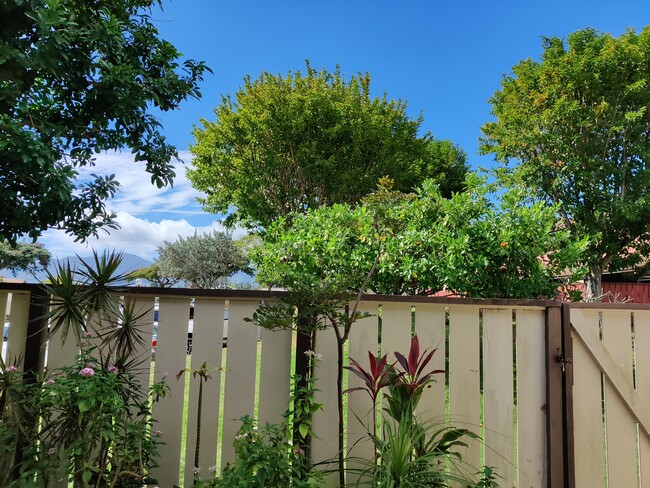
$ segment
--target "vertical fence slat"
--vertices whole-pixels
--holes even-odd
[[[211,300],[197,298],[194,307],[191,366],[190,370],[199,370],[205,361],[209,374],[213,377],[203,384],[202,401],[201,436],[199,462],[200,476],[205,479],[210,476],[209,469],[216,465],[218,434],[219,406],[219,398],[221,379],[221,365],[223,345],[223,336],[225,300]],[[193,470],[196,445],[196,437],[198,418],[197,412],[200,382],[199,376],[190,378],[189,411],[187,425],[186,442],[185,487],[191,486],[193,481]]]
[[[337,468],[336,459],[338,452],[338,433],[337,388],[337,344],[334,331],[329,327],[325,330],[317,332],[316,348],[315,352],[322,355],[319,371],[318,390],[315,395],[315,400],[323,405],[323,409],[316,412],[313,417],[312,424],[314,435],[312,439],[312,462],[318,463],[318,469],[333,470]],[[337,473],[331,472],[324,481],[324,486],[336,486],[338,478]]]
[[[513,360],[512,309],[485,309],[483,315],[483,361],[484,419],[485,465],[494,466],[506,485],[514,484],[514,430],[513,417],[514,409],[513,386]]]
[[[283,422],[283,416],[289,406],[291,363],[292,330],[272,330],[261,329],[262,349],[259,400],[259,424],[272,423],[277,424]],[[320,367],[314,372],[318,382]]]
[[[253,416],[254,411],[258,329],[252,324],[243,320],[253,315],[259,305],[259,301],[251,302],[231,300],[229,304],[229,311],[227,353],[225,380],[224,420],[223,427],[222,456],[221,467],[225,467],[227,463],[233,463],[235,456],[233,442],[237,432],[241,425],[240,418],[245,415]]]
[[[2,320],[3,332],[2,349],[0,349],[0,353],[3,361],[9,364],[7,360],[9,352],[8,344],[5,344],[4,333],[4,328],[6,317],[8,297],[9,297],[9,292],[2,290],[4,291],[0,291],[0,313]],[[26,323],[25,326],[26,329]]]
[[[637,392],[642,402],[647,405],[650,405],[650,311],[643,311],[639,310],[634,312],[635,348],[636,346],[636,370]],[[650,439],[641,428],[639,431],[639,450],[640,464],[641,486],[646,487],[650,486]]]
[[[422,350],[428,348],[433,349],[437,348],[426,370],[445,370],[445,331],[446,309],[445,305],[421,304],[417,303],[415,314],[415,329],[419,339]],[[432,421],[444,425],[446,413],[446,395],[445,374],[434,375],[435,382],[429,388],[425,388],[416,412],[420,416],[426,421]]]
[[[153,476],[158,482],[160,487],[178,485],[179,479],[184,393],[184,377],[177,381],[174,376],[186,366],[186,349],[190,302],[189,298],[176,298],[160,297],[157,343],[156,350],[155,381],[159,381],[166,372],[169,376],[168,381],[170,393],[153,406],[153,417],[157,422],[153,428],[162,431],[164,444],[158,447],[160,466],[153,470]]]
[[[127,306],[130,299],[136,316],[143,316],[138,320],[139,332],[143,340],[143,344],[135,344],[134,356],[139,363],[135,371],[136,377],[142,387],[144,392],[148,392],[148,388],[150,384],[152,339],[154,315],[154,296],[140,296],[133,294],[126,296]]]
[[[374,446],[368,435],[373,429],[372,401],[367,393],[363,391],[355,391],[347,395],[347,455],[351,457],[347,460],[348,476],[345,482],[354,483],[359,478],[360,472],[369,467],[368,462],[374,458]],[[378,348],[378,320],[376,303],[362,303],[359,307],[359,312],[367,312],[372,315],[360,320],[352,325],[348,347],[348,356],[356,360],[365,368],[369,368],[368,350],[376,356]],[[348,388],[363,386],[363,381],[352,373],[348,373]],[[360,463],[359,459],[366,461]]]
[[[574,334],[573,346],[574,390],[574,424],[576,444],[575,457],[576,487],[584,487],[597,488],[605,486],[604,439],[601,404],[601,372],[594,362],[588,350],[579,338]],[[598,310],[571,308],[571,323],[583,323],[597,338],[599,333]]]
[[[624,402],[606,378],[605,386],[606,433],[607,441],[607,462],[609,478],[609,486],[632,487],[637,486],[637,452],[636,425],[634,419],[630,416]],[[632,384],[632,373],[631,317],[629,311],[602,311],[603,335],[603,342],[614,360],[625,374],[631,386]]]
[[[480,422],[479,331],[479,307],[475,305],[451,305],[449,311],[450,330],[449,349],[449,377],[450,421],[452,426],[467,428],[478,435],[480,427]],[[464,468],[474,472],[480,468],[480,446],[476,443],[470,443],[468,448],[461,451],[463,455]]]
[[[10,325],[8,333],[7,349],[4,357],[5,361],[9,360],[20,359],[20,366],[22,370],[25,351],[29,315],[30,297],[30,293],[17,293],[13,292],[11,300],[11,308],[9,314]],[[6,310],[6,294],[4,305],[0,301],[0,310]],[[4,316],[3,318],[3,326],[4,324]]]
[[[518,470],[519,484],[520,488],[534,488],[546,486],[546,426],[545,405],[546,401],[545,392],[545,355],[544,351],[545,337],[545,315],[544,310],[534,310],[518,309],[517,313],[516,334],[517,402]]]
[[[407,356],[409,351],[411,336],[411,304],[402,302],[387,302],[382,304],[381,355],[388,354],[389,363],[395,360],[394,352],[399,352]]]

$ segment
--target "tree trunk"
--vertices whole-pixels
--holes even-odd
[[[589,271],[586,282],[586,301],[600,301],[602,297],[602,266],[598,264],[599,265],[591,265]]]

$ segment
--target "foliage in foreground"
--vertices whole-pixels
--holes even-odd
[[[122,257],[112,254],[95,255],[92,262],[80,261],[80,267],[72,270],[68,263],[58,263],[56,273],[50,275],[48,291],[54,295],[48,316],[51,323],[50,347],[56,347],[59,340],[74,340],[81,351],[74,364],[47,373],[43,378],[31,372],[20,374],[18,361],[15,357],[11,365],[0,364],[0,486],[44,487],[56,480],[67,479],[77,487],[140,487],[148,480],[150,469],[156,465],[157,446],[160,442],[151,417],[151,403],[168,392],[164,382],[154,384],[149,392],[142,385],[136,369],[142,360],[137,351],[148,351],[150,338],[141,328],[146,325],[142,320],[148,311],[138,309],[128,294],[121,303],[119,297],[108,287],[124,277],[114,275]]]
[[[408,356],[395,352],[396,361],[389,364],[387,355],[377,359],[369,350],[369,370],[364,369],[356,360],[351,359],[351,366],[345,367],[363,381],[359,386],[350,388],[345,392],[366,391],[372,399],[370,425],[365,426],[374,448],[375,459],[354,459],[361,468],[356,468],[347,475],[356,478],[355,486],[390,487],[431,487],[444,488],[452,486],[483,487],[498,487],[491,468],[485,467],[477,480],[472,474],[476,468],[464,465],[459,449],[468,446],[468,441],[480,441],[479,437],[469,430],[452,426],[442,426],[429,422],[423,422],[415,413],[424,389],[434,381],[437,374],[444,374],[445,370],[426,370],[437,349],[421,351],[417,335],[412,338]],[[382,390],[386,401],[383,410],[386,415],[382,417],[382,432],[378,435],[376,415],[379,407],[377,399]],[[354,416],[361,422],[361,416]]]
[[[57,226],[81,240],[96,234],[98,229],[115,227],[115,215],[106,208],[106,200],[115,194],[119,186],[113,175],[93,174],[94,155],[101,152],[129,148],[137,162],[142,162],[153,183],[160,187],[171,183],[175,175],[171,161],[177,158],[177,150],[166,141],[154,112],[174,110],[187,98],[200,98],[199,85],[207,69],[203,63],[190,60],[180,61],[181,55],[171,43],[161,38],[155,24],[150,18],[152,10],[161,4],[160,0],[108,0],[91,4],[84,0],[3,0],[0,4],[0,61],[0,161],[0,180],[2,187],[0,194],[0,240],[13,241],[25,234],[34,239],[49,227]]]

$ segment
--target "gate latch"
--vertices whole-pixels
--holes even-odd
[[[562,372],[566,372],[566,364],[568,363],[572,363],[572,358],[568,358],[563,355],[565,354],[561,354],[554,357],[556,362],[561,364]]]

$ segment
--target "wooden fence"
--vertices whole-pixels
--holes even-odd
[[[636,433],[637,422],[642,434],[647,434],[646,399],[650,384],[645,378],[647,356],[636,355],[635,379],[627,406],[609,407],[606,426],[641,443],[640,456],[631,448],[605,456],[601,420],[598,368],[583,372],[580,345],[573,365],[564,354],[571,341],[568,331],[569,306],[550,301],[500,301],[367,295],[360,307],[372,315],[354,324],[347,349],[348,355],[366,364],[368,350],[377,353],[407,352],[412,334],[417,333],[422,347],[438,348],[431,367],[449,371],[423,394],[418,414],[444,425],[464,426],[481,435],[485,442],[471,444],[463,455],[468,471],[478,471],[482,465],[495,466],[502,487],[535,488],[569,486],[588,487],[605,485],[582,483],[583,475],[573,471],[573,440],[580,451],[584,431],[590,431],[590,457],[575,456],[575,468],[606,465],[589,479],[612,480],[621,457],[641,464],[638,487],[645,472],[647,438]],[[211,466],[223,466],[234,459],[233,442],[242,416],[256,414],[261,422],[279,422],[288,405],[290,378],[295,362],[295,338],[290,331],[261,331],[243,319],[251,316],[262,300],[275,300],[279,293],[203,290],[131,288],[143,310],[149,310],[149,321],[154,332],[154,307],[158,308],[155,361],[146,363],[140,377],[148,383],[152,368],[155,381],[167,374],[172,393],[154,406],[154,417],[166,443],[160,449],[161,462],[154,474],[163,488],[181,482],[190,487],[195,439],[198,381],[178,381],[173,377],[188,364],[187,341],[190,301],[194,297],[192,369],[206,362],[214,378],[204,384],[200,471],[206,477]],[[39,334],[37,287],[0,285],[0,311],[9,298],[9,338],[3,358],[24,355],[26,367],[54,368],[70,362],[77,350],[70,340],[62,348],[60,341]],[[313,461],[323,466],[337,455],[336,348],[334,332],[326,329],[319,334],[315,353],[323,355],[318,370],[318,400],[325,407],[314,416]],[[370,409],[369,397],[361,392],[347,396],[346,448],[350,457],[372,459],[372,448],[360,419],[366,418]],[[578,309],[573,317],[579,330],[607,322],[608,312]],[[650,342],[650,311],[633,314],[635,339]],[[593,403],[587,415],[580,392],[570,390],[574,364],[576,382],[597,388],[587,394]],[[623,430],[613,419],[626,409],[635,413]],[[350,374],[347,387],[357,386],[359,380]],[[184,407],[189,398],[189,414],[184,419]],[[630,320],[624,338],[630,342]],[[605,382],[605,398],[612,397]],[[575,400],[575,431],[572,430],[574,405]],[[185,459],[187,468],[178,480]],[[141,352],[151,354],[148,344]],[[615,483],[608,486],[638,486]]]

